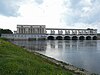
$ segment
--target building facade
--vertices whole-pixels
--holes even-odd
[[[46,32],[46,30],[45,25],[17,25],[17,33],[20,34],[45,34]]]

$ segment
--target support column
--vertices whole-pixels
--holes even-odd
[[[62,35],[61,34],[64,32],[62,30],[58,30],[58,34]]]
[[[69,35],[68,34],[68,31],[66,30],[65,29],[65,34]]]
[[[90,35],[90,30],[88,30],[88,35]]]
[[[83,35],[83,30],[81,30],[81,35]]]
[[[24,27],[23,29],[23,35],[24,33]]]
[[[87,35],[87,31],[85,29],[84,31],[84,35]]]
[[[31,35],[32,33],[32,26],[31,28]]]
[[[55,34],[55,31],[53,30],[52,29],[50,34]]]
[[[39,27],[38,32],[40,35],[40,29]]]
[[[46,28],[44,28],[45,34],[47,34]]]
[[[71,34],[73,35],[73,30],[71,30]]]
[[[21,33],[21,28],[19,28],[19,33]]]
[[[25,32],[25,28],[23,28],[23,35]]]
[[[55,34],[55,30],[52,30],[52,33]]]
[[[75,35],[77,35],[77,30],[75,30]]]
[[[26,30],[25,29],[24,27],[24,34]]]
[[[65,34],[70,35],[70,30],[65,30]]]
[[[61,30],[61,34],[63,34],[63,30]]]
[[[21,28],[19,28],[19,33],[21,33]]]
[[[68,33],[71,34],[71,30],[68,30]]]
[[[19,33],[19,27],[17,27],[17,33]]]
[[[77,40],[79,40],[79,36],[77,36]]]
[[[79,30],[77,30],[77,34],[79,35]]]
[[[68,34],[70,34],[70,30],[68,30]]]
[[[58,29],[58,34],[59,36],[60,32]]]
[[[50,30],[50,34],[52,34],[52,30]]]
[[[85,30],[83,30],[83,36],[85,34]]]
[[[81,35],[82,34],[82,30],[78,30],[78,34]]]
[[[72,30],[72,36],[74,34],[74,30]]]
[[[97,30],[93,30],[93,34],[96,35],[97,35]]]
[[[84,36],[84,40],[86,40],[86,36]]]
[[[32,35],[33,33],[33,26],[32,28]]]

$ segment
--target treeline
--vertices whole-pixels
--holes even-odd
[[[9,29],[0,29],[0,37],[1,35],[2,34],[13,34],[13,32]]]

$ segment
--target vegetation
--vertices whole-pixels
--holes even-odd
[[[2,33],[3,34],[12,34],[13,32],[11,30],[7,29],[0,29],[0,37]]]
[[[39,55],[35,55],[34,53],[31,53],[24,49],[20,47],[10,43],[10,42],[5,41],[1,39],[0,40],[0,75],[73,75],[73,73],[68,71],[67,71],[59,66],[57,66],[53,63],[45,59],[40,57]]]

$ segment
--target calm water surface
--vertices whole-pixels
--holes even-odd
[[[58,60],[63,61],[67,63],[69,63],[73,65],[78,67],[83,68],[91,72],[97,73],[100,74],[100,41],[98,40],[86,40],[82,41],[78,40],[79,41],[70,40],[64,41],[66,40],[58,40],[54,41],[55,40],[51,41],[13,41],[13,43],[19,45],[19,46],[23,46],[31,50],[32,51],[34,50],[47,56],[54,58]]]

